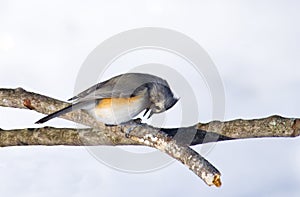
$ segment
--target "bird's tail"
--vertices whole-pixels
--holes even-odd
[[[47,116],[41,119],[34,123],[37,124],[41,124],[50,120],[51,119],[58,117],[62,115],[70,112],[73,111],[81,109],[87,109],[90,105],[95,103],[95,101],[93,100],[91,101],[85,101],[73,104],[70,105],[66,107]]]

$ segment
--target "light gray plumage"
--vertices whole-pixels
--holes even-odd
[[[160,113],[169,109],[179,100],[174,96],[167,82],[163,79],[153,75],[141,73],[127,73],[125,74],[119,75],[103,82],[97,84],[80,93],[76,96],[72,97],[69,101],[73,101],[73,104],[49,115],[36,122],[37,123],[43,123],[51,119],[72,111],[80,109],[83,109],[87,111],[98,120],[107,124],[117,124],[129,121],[141,112],[146,109],[144,116],[150,111],[148,119],[155,113]],[[124,102],[123,106],[117,101],[104,108],[98,109],[102,100],[109,98],[128,98],[130,102]],[[134,101],[129,98],[134,98],[139,98]]]
[[[83,100],[87,100],[97,98],[108,98],[112,97],[114,98],[125,97],[129,97],[133,94],[136,89],[143,85],[150,83],[160,84],[164,86],[169,87],[168,82],[163,79],[153,75],[141,73],[126,73],[114,77],[103,82],[101,82],[93,86],[73,97],[68,100],[68,101],[79,100],[77,101]]]

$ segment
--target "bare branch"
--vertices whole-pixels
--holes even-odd
[[[180,161],[187,166],[196,174],[200,177],[209,185],[221,186],[220,175],[217,169],[206,160],[187,146],[211,142],[245,138],[268,137],[295,137],[300,135],[300,119],[289,118],[285,118],[278,116],[273,116],[261,119],[245,120],[241,119],[223,122],[217,121],[213,121],[205,124],[199,123],[194,126],[182,128],[155,128],[145,124],[134,126],[129,138],[124,137],[124,130],[132,129],[132,125],[116,126],[106,126],[97,122],[85,112],[81,111],[75,111],[61,117],[91,127],[94,129],[80,129],[58,128],[47,127],[43,128],[0,131],[0,146],[33,145],[73,145],[77,146],[88,145],[144,145],[156,148],[168,154],[174,158]],[[0,106],[31,109],[46,114],[48,114],[67,106],[68,103],[48,97],[19,89],[0,89]]]
[[[17,108],[34,110],[44,114],[48,114],[52,113],[69,105],[69,103],[55,99],[42,95],[35,93],[26,91],[20,87],[16,89],[0,89],[0,106]],[[71,112],[61,116],[61,118],[67,119],[77,123],[89,126],[96,128],[103,128],[104,124],[97,122],[93,118],[83,111],[77,111],[75,112]]]
[[[106,126],[95,121],[87,114],[81,111],[67,114],[62,117],[69,120],[89,126],[93,127],[95,129],[83,129],[79,130],[73,129],[60,129],[48,127],[43,128],[15,130],[6,131],[2,130],[0,133],[0,143],[2,146],[21,145],[98,145],[98,143],[115,145],[122,144],[136,144],[150,146],[162,151],[181,162],[185,165],[203,180],[208,185],[221,186],[220,173],[214,166],[196,152],[186,145],[177,142],[159,129],[150,126],[146,124],[137,124],[133,126],[132,124],[117,126]],[[47,114],[49,114],[68,105],[64,102],[41,95],[25,91],[19,87],[18,89],[0,89],[0,106],[20,108],[25,108]],[[132,130],[129,138],[124,137],[124,132],[129,130]]]
[[[113,138],[108,138],[101,130],[97,129],[88,128],[84,129],[66,128],[44,127],[42,128],[28,128],[24,129],[0,130],[0,147],[16,146],[37,145],[53,146],[56,145],[81,146],[86,146],[109,145],[141,145],[128,138],[124,138],[124,134],[120,137]]]
[[[226,136],[235,139],[249,138],[274,137],[296,137],[300,135],[300,119],[290,118],[286,118],[279,116],[275,115],[266,118],[247,120],[240,119],[224,122],[217,121],[213,121],[209,123],[204,124],[198,123],[196,127],[201,130],[208,130],[217,134]]]
[[[7,130],[0,130],[0,147],[11,146],[40,145],[63,145],[84,146],[107,145],[145,145],[153,147],[166,153],[172,157],[180,161],[197,175],[204,180],[206,184],[211,185],[221,186],[220,175],[219,171],[211,164],[196,152],[187,146],[181,145],[177,143],[158,129],[145,124],[139,125],[134,127],[129,138],[124,137],[124,132],[123,137],[119,137],[113,140],[104,136],[102,131],[97,129],[83,129],[61,128],[46,127],[42,128]],[[122,126],[121,130],[132,129],[132,125]]]

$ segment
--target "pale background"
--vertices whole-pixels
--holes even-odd
[[[96,46],[109,37],[126,30],[141,27],[151,26],[169,28],[183,33],[197,41],[210,55],[219,71],[224,84],[226,97],[226,112],[225,119],[244,118],[257,118],[277,114],[289,117],[299,117],[300,83],[299,35],[300,31],[300,4],[295,0],[270,1],[265,0],[243,1],[160,1],[156,0],[144,1],[58,1],[26,1],[0,0],[0,87],[11,88],[20,87],[60,99],[65,100],[73,95],[75,80],[81,65],[87,56]],[[180,163],[176,162],[158,171],[144,174],[128,174],[114,170],[100,163],[86,151],[85,147],[8,147],[0,149],[0,196],[150,196],[291,196],[300,196],[300,139],[256,139],[218,143],[206,157],[221,171],[223,184],[221,188],[209,187]],[[0,108],[0,128],[7,129],[11,128],[34,127],[33,123],[43,115],[31,111]],[[69,122],[57,119],[48,124],[57,126],[68,125],[73,126]],[[203,110],[198,121],[208,121],[210,116]],[[200,150],[202,146],[195,146],[195,150]],[[167,113],[171,117],[175,113]]]

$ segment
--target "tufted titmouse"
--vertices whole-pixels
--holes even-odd
[[[69,101],[73,101],[73,103],[69,106],[53,113],[37,121],[36,123],[43,123],[51,119],[72,111],[81,109],[85,110],[99,121],[109,125],[116,125],[122,123],[128,122],[144,110],[146,110],[143,116],[145,116],[150,110],[148,118],[149,118],[155,113],[160,113],[165,111],[175,105],[178,100],[173,94],[167,82],[163,79],[153,75],[140,73],[125,73],[127,74],[122,74],[105,81],[97,84],[91,87],[68,100]]]

